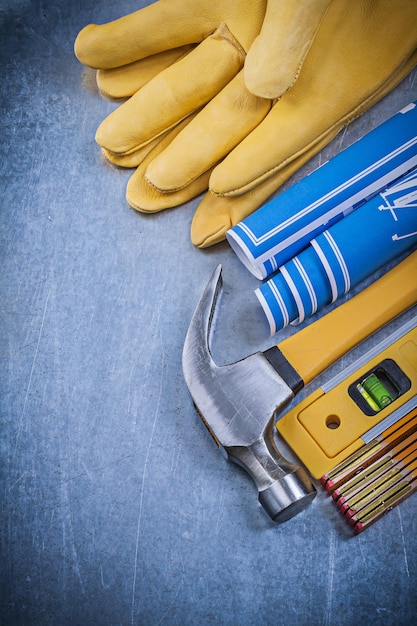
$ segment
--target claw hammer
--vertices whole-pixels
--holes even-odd
[[[316,490],[305,470],[287,460],[280,454],[274,439],[274,421],[301,389],[340,357],[378,329],[412,306],[417,303],[417,250],[368,287],[318,320],[264,352],[257,352],[231,364],[218,366],[210,353],[210,333],[217,304],[222,288],[222,267],[218,266],[211,277],[190,322],[183,349],[183,371],[185,380],[198,413],[228,460],[235,462],[249,473],[257,486],[259,501],[272,519],[277,522],[285,521],[301,511],[315,496]]]

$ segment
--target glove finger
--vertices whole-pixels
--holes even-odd
[[[227,24],[233,34],[239,41],[241,46],[247,51],[261,27],[265,12],[266,0],[218,0],[214,3],[210,0],[160,0],[144,8],[103,25],[90,24],[81,30],[75,41],[74,48],[75,54],[82,63],[96,69],[107,69],[122,66],[168,49],[201,42],[211,34],[222,24]]]
[[[213,172],[210,181],[210,190],[221,195],[236,195],[246,192],[268,178],[301,154],[319,139],[334,130],[339,130],[391,91],[411,70],[416,65],[417,31],[414,25],[417,21],[417,3],[412,0],[398,0],[394,12],[389,0],[355,2],[345,1],[331,4],[293,88],[283,95],[263,122],[231,152]],[[365,6],[368,10],[367,20],[363,19]]]
[[[270,0],[267,6],[266,13],[260,33],[254,41],[248,53],[244,68],[244,74],[246,86],[250,92],[261,97],[274,99],[280,96],[292,86],[296,79],[304,59],[310,47],[321,20],[329,5],[332,0],[311,0],[306,3],[299,0],[283,0],[276,2]]]
[[[96,69],[109,69],[123,66],[166,50],[200,42],[219,25],[208,20],[204,28],[197,12],[193,15],[190,1],[172,2],[161,0],[144,8],[102,25],[89,24],[80,31],[74,43],[74,53],[81,63]]]
[[[135,168],[139,166],[145,158],[165,136],[169,134],[172,131],[165,131],[167,132],[151,141],[141,148],[131,153],[125,154],[116,154],[103,148],[101,148],[102,153],[106,160],[117,167],[126,168]]]
[[[163,192],[177,190],[187,186],[204,172],[215,165],[263,120],[270,110],[272,101],[251,95],[244,86],[243,72],[240,72],[222,91],[205,106],[202,110],[168,146],[159,156],[153,159],[146,171],[146,177],[151,184]]]
[[[126,154],[121,153],[117,154],[102,148],[101,149],[103,156],[112,164],[118,167],[127,168],[137,168],[142,163],[145,158],[165,137],[169,136],[170,142],[183,129],[184,129],[191,120],[199,113],[197,112],[186,118],[172,129],[167,131],[158,137],[149,142],[145,145],[137,150]],[[154,155],[161,153],[162,147],[157,151],[155,151]],[[170,143],[165,141],[162,145],[165,147]]]
[[[97,70],[97,84],[100,91],[104,96],[117,99],[130,97],[140,89],[153,78],[193,49],[193,46],[189,45],[162,52],[128,64],[117,68]]]
[[[175,136],[183,130],[189,122],[189,118],[178,124],[174,129],[166,133],[163,138],[156,143],[151,151],[147,155],[127,183],[126,198],[129,205],[133,208],[141,212],[150,213],[158,212],[182,204],[199,195],[208,189],[208,185],[211,169],[205,172],[186,187],[169,193],[162,193],[149,183],[145,176],[146,169],[155,157],[168,146]]]
[[[222,26],[210,37],[184,57],[159,74],[105,119],[98,128],[95,139],[99,145],[114,153],[126,153],[134,151],[171,128],[181,120],[207,103],[239,72],[243,65],[244,52],[233,38],[226,27]]]
[[[333,132],[323,138],[272,176],[248,192],[237,196],[221,196],[215,195],[209,191],[205,196],[195,212],[191,227],[191,239],[193,244],[200,248],[206,248],[225,240],[227,231],[256,210],[273,195],[276,190],[310,159],[332,140],[336,133]]]

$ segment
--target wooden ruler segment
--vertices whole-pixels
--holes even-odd
[[[408,420],[404,419],[403,424],[394,430],[390,429],[389,437],[382,437],[382,443],[386,443],[385,453],[381,453],[380,445],[373,446],[373,453],[366,456],[366,465],[361,456],[350,464],[346,479],[337,480],[337,488],[328,490],[339,510],[352,527],[355,533],[361,532],[410,495],[417,489],[417,424],[414,410],[412,418]]]

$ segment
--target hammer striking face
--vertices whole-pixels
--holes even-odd
[[[209,342],[210,331],[222,285],[221,266],[217,267],[210,280],[193,315],[185,341],[183,352],[183,367],[184,377],[197,410],[213,437],[228,459],[242,466],[252,477],[258,489],[260,502],[272,519],[277,522],[287,520],[306,506],[315,496],[316,491],[306,472],[301,468],[289,462],[279,453],[274,440],[274,421],[302,387],[366,337],[417,302],[417,251],[392,270],[357,295],[318,320],[266,351],[256,353],[229,365],[218,366],[212,358]]]

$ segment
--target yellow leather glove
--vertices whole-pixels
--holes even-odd
[[[302,6],[310,11],[311,23],[306,36],[294,53],[295,62],[289,62],[292,39],[289,33],[282,43],[271,36],[275,32],[285,33],[284,16],[293,28],[297,11],[295,0],[270,0],[262,29],[247,57],[244,72],[235,73],[222,90],[218,89],[201,111],[192,97],[183,117],[177,115],[170,128],[163,119],[164,129],[138,144],[133,112],[128,102],[105,120],[110,139],[117,141],[128,125],[127,136],[134,137],[134,147],[104,147],[104,151],[112,162],[131,167],[141,163],[128,184],[127,199],[138,210],[153,211],[177,205],[204,191],[209,183],[210,191],[198,208],[192,224],[191,233],[193,244],[204,247],[223,240],[228,229],[256,209],[290,176],[334,137],[341,128],[389,92],[416,65],[416,31],[417,3],[413,0],[397,0],[394,5],[388,0],[333,0],[326,12],[327,2],[305,2]],[[187,103],[189,96],[188,76],[205,40],[167,70],[160,73],[135,95],[144,100],[143,111],[146,124],[140,126],[139,133],[146,132],[147,114],[156,107],[158,114],[175,105],[170,98],[166,108],[160,95],[168,85],[174,89],[177,104]],[[250,93],[247,86],[257,93],[278,94],[293,85],[277,102]],[[274,68],[283,49],[287,51],[282,80]],[[80,52],[84,36],[82,31],[76,43],[76,50],[80,60],[88,61]],[[172,41],[174,47],[190,44],[186,37]],[[148,47],[146,52],[158,54],[158,49]],[[98,39],[97,50],[104,43]],[[264,54],[269,44],[271,52]],[[205,63],[212,62],[208,54]],[[211,15],[212,2],[207,9]],[[154,88],[158,80],[160,89]]]
[[[196,246],[205,247],[223,240],[227,230],[253,212],[300,167],[327,144],[342,128],[390,92],[417,64],[417,2],[413,0],[333,0],[321,22],[295,83],[274,105],[266,117],[211,173],[209,184],[210,191],[200,204],[195,214],[191,229],[191,239]]]
[[[116,95],[114,87],[116,70],[126,79],[126,70],[131,69],[131,76],[135,75],[138,61],[152,56],[157,66],[166,64],[166,51],[182,51],[184,46],[194,46],[191,50],[157,74],[138,91],[135,84],[133,96],[104,120],[97,130],[96,140],[105,150],[108,157],[118,163],[117,155],[131,155],[171,129],[179,122],[202,107],[236,76],[243,66],[246,53],[261,27],[267,0],[160,0],[144,8],[105,25],[88,25],[79,34],[75,42],[75,53],[79,60],[87,65],[100,70],[98,77],[99,87],[111,96]],[[118,95],[130,95],[126,89]],[[110,76],[108,69],[114,69]]]
[[[89,25],[80,32],[75,43],[75,53],[81,62],[99,69],[97,73],[98,86],[104,94],[116,98],[132,96],[127,102],[113,112],[98,128],[96,138],[108,160],[117,165],[127,167],[140,166],[127,187],[127,200],[135,208],[142,211],[155,211],[182,203],[207,189],[209,176],[214,166],[262,120],[271,108],[272,100],[250,94],[244,84],[241,70],[248,49],[260,32],[267,0],[214,1],[210,0],[160,0],[146,8],[103,26]],[[288,59],[286,75],[279,80],[284,91],[293,83],[303,57],[310,44],[316,26],[330,0],[279,0],[280,12],[281,29],[280,52]],[[294,24],[300,19],[300,11],[293,7],[305,5],[304,20],[310,26],[293,33]],[[158,168],[158,155],[167,148],[174,157],[167,170],[163,168],[168,155],[162,157],[162,170]],[[265,62],[262,75],[268,77],[272,74]]]

